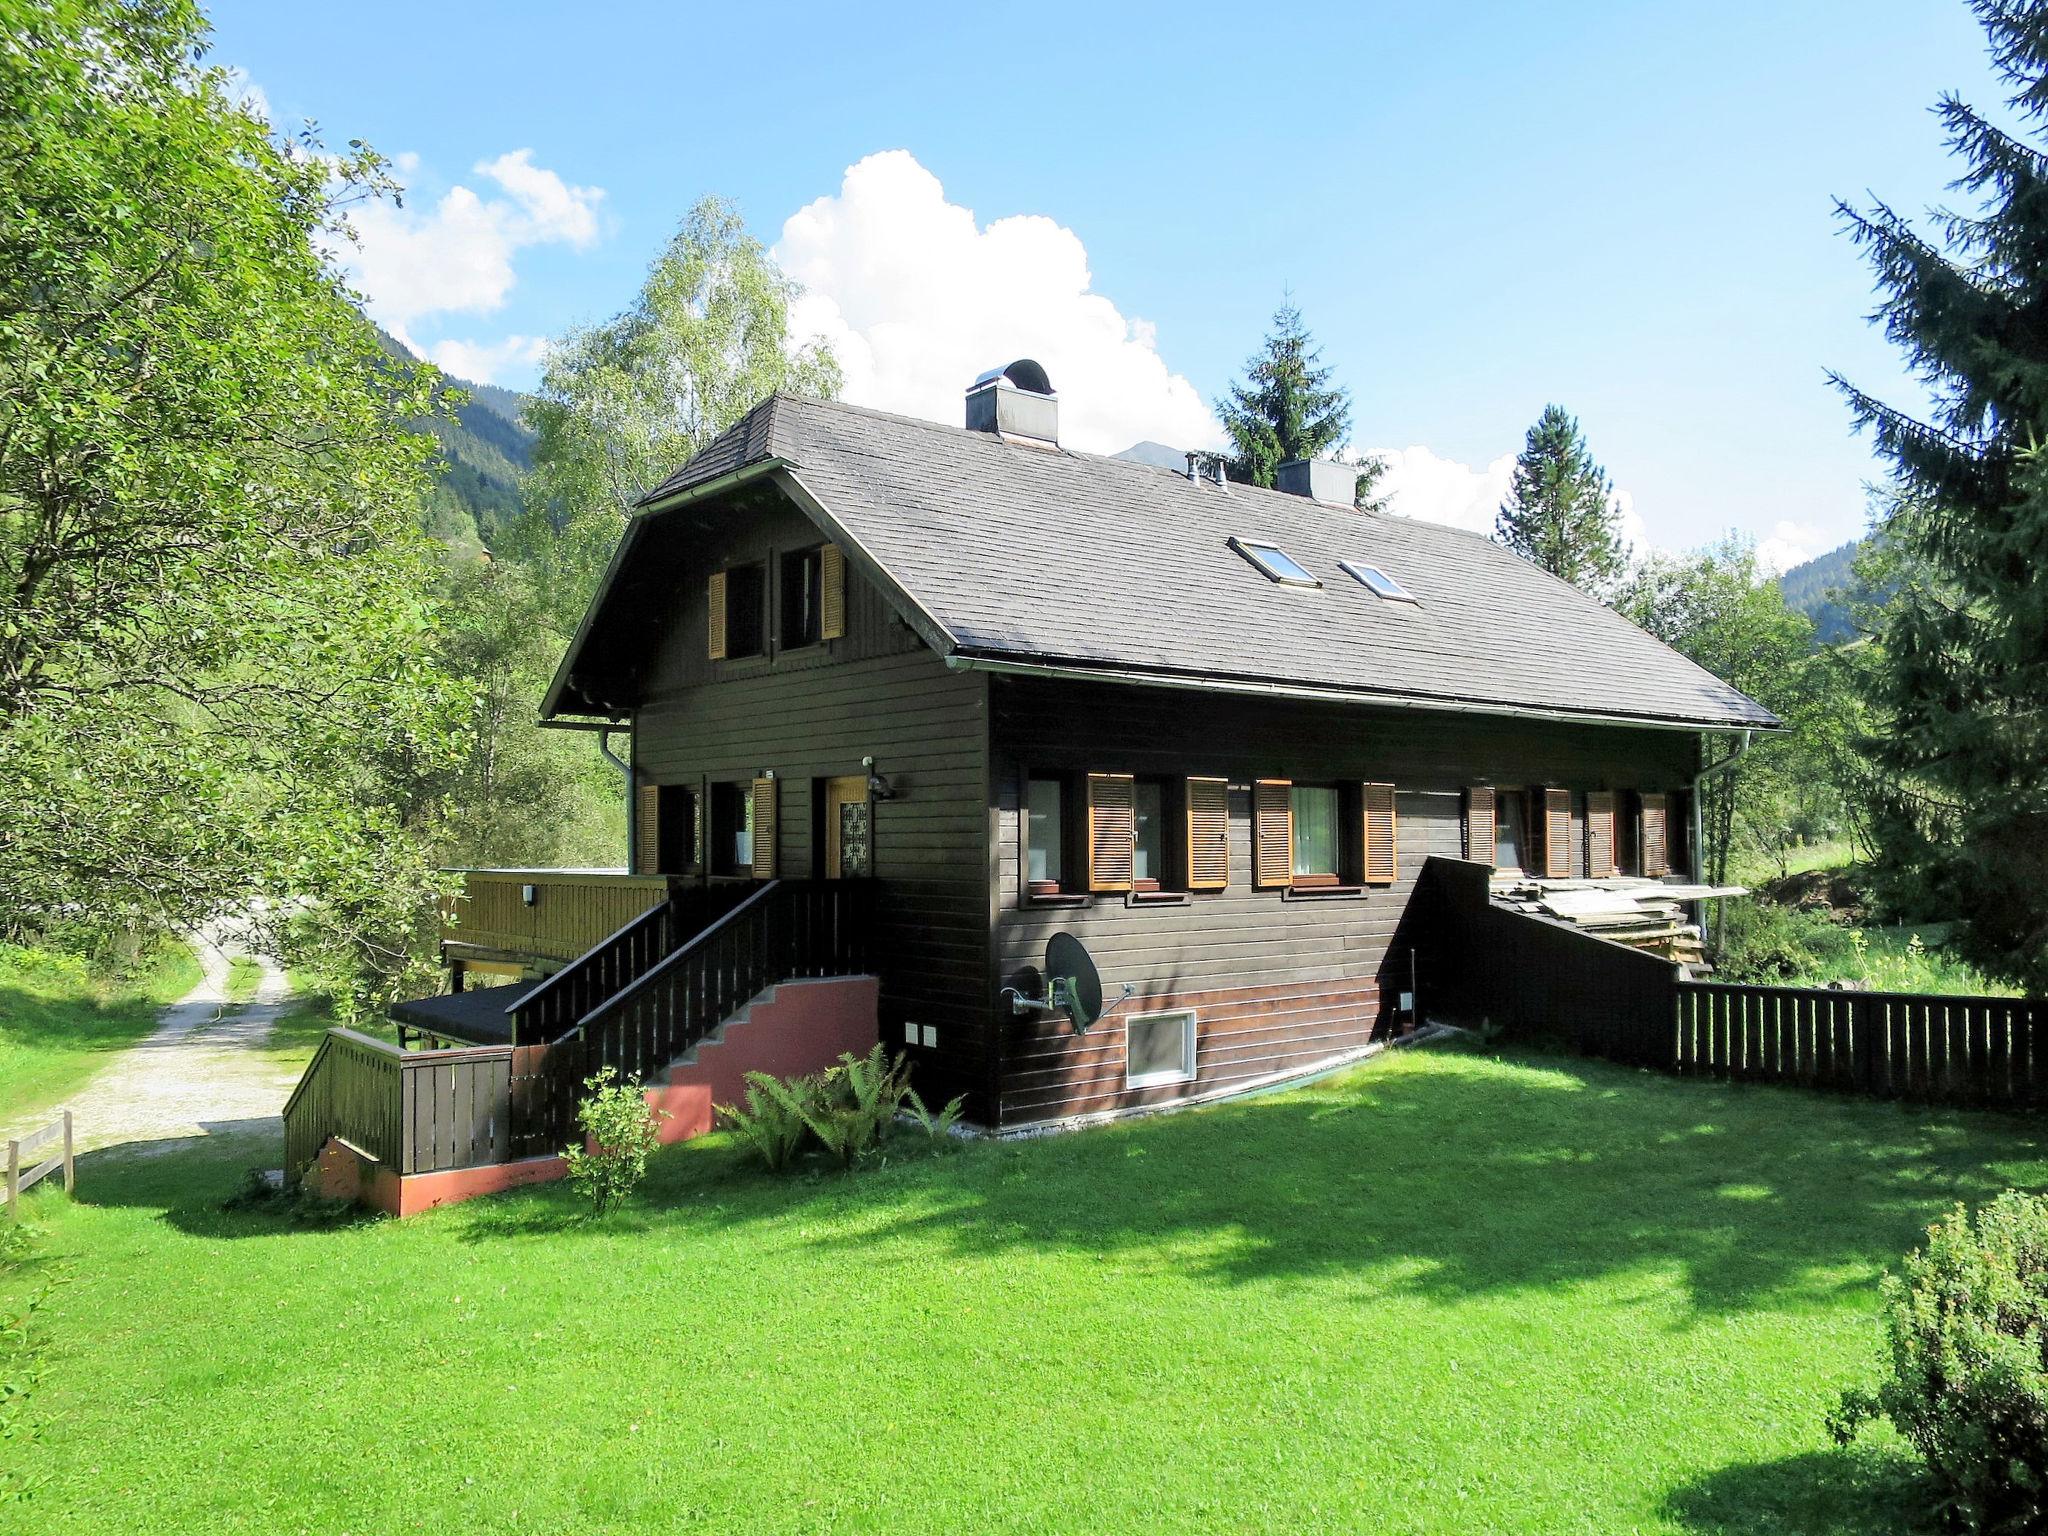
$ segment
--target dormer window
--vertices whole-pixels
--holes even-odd
[[[1275,545],[1245,540],[1234,537],[1229,540],[1230,547],[1244,557],[1271,581],[1277,584],[1312,588],[1321,586],[1320,581],[1284,551]]]
[[[1419,600],[1399,582],[1378,567],[1342,559],[1339,564],[1345,572],[1382,599],[1420,605]]]

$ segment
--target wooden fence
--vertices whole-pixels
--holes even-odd
[[[585,1079],[607,1064],[634,1081],[653,1077],[767,986],[796,977],[858,973],[867,965],[865,914],[873,900],[861,882],[769,882],[585,1014],[566,1037],[547,1043],[413,1051],[346,1029],[330,1030],[285,1107],[287,1179],[296,1183],[330,1137],[340,1137],[399,1174],[475,1167],[558,1152],[575,1138],[575,1114]]]
[[[6,1144],[5,1187],[5,1209],[9,1219],[17,1219],[20,1195],[60,1169],[67,1195],[75,1191],[75,1166],[73,1150],[73,1119],[71,1111],[65,1110],[52,1123],[25,1137],[9,1140]],[[59,1147],[39,1164],[23,1164],[51,1146]]]
[[[1877,1097],[1987,1106],[2048,1106],[2048,1002],[2021,999],[1848,991],[1685,980],[1670,962],[1550,920],[1493,906],[1485,866],[1433,857],[1418,893],[1429,919],[1417,955],[1426,957],[1423,1006],[1432,1017],[1559,1039],[1581,1053],[1645,1068],[1743,1081],[1781,1082]]]

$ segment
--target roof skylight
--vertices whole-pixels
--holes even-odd
[[[1243,540],[1233,537],[1228,541],[1231,547],[1243,556],[1272,581],[1278,584],[1320,588],[1321,582],[1281,549],[1274,545]]]
[[[1377,567],[1347,560],[1339,560],[1340,568],[1382,599],[1406,602],[1420,606],[1419,600],[1396,580]]]

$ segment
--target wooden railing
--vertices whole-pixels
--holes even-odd
[[[669,896],[671,884],[669,877],[632,875],[617,871],[477,869],[461,871],[465,891],[443,911],[442,942],[456,951],[511,956],[542,961],[569,961],[580,957]]]
[[[595,1007],[541,1057],[532,1057],[516,1091],[522,1105],[515,1136],[521,1146],[557,1148],[567,1139],[584,1080],[607,1065],[629,1080],[643,1080],[665,1069],[767,986],[797,977],[852,974],[868,968],[866,915],[872,898],[863,882],[776,880],[759,887],[740,904],[672,952],[628,987]]]
[[[683,940],[706,927],[744,900],[755,887],[746,884],[680,888],[666,900],[638,916],[571,963],[515,998],[505,1011],[513,1017],[513,1042],[520,1045],[549,1043],[569,1031],[604,1000],[617,995],[669,955]]]
[[[66,1194],[75,1192],[73,1113],[67,1109],[50,1123],[24,1137],[9,1139],[5,1144],[4,1203],[7,1218],[18,1219],[20,1196],[46,1177],[61,1171]],[[41,1163],[34,1161],[38,1154],[44,1154]]]
[[[1429,905],[1422,1006],[1433,1017],[1560,1039],[1579,1052],[1641,1067],[1745,1081],[1781,1082],[1885,1098],[2006,1107],[2048,1107],[2048,1002],[2024,999],[1836,990],[1684,980],[1670,963],[1538,916],[1499,909],[1488,900],[1483,866],[1432,858],[1417,897]]]
[[[1879,1097],[2013,1107],[2048,1106],[2048,1003],[2023,999],[1807,989],[1777,986],[1683,981],[1677,987],[1674,1069],[1740,1080],[1788,1082]]]
[[[409,1051],[348,1029],[329,1030],[285,1107],[286,1177],[296,1184],[330,1137],[340,1137],[398,1174],[411,1174],[477,1166],[558,1152],[575,1137],[575,1113],[587,1077],[609,1064],[633,1081],[652,1078],[770,984],[799,977],[859,973],[868,967],[865,916],[872,898],[861,882],[773,882],[754,888],[744,900],[585,1013],[568,1036],[553,1043]]]

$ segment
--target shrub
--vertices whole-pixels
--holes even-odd
[[[588,1145],[567,1147],[563,1154],[571,1184],[590,1201],[594,1214],[601,1215],[625,1198],[643,1180],[649,1156],[659,1144],[658,1122],[666,1113],[650,1108],[639,1083],[622,1080],[614,1068],[606,1066],[584,1081],[589,1093],[579,1104],[576,1117]]]
[[[1930,1229],[1926,1245],[1905,1258],[1902,1275],[1884,1277],[1883,1296],[1890,1374],[1875,1391],[1848,1391],[1827,1422],[1837,1441],[1845,1445],[1872,1419],[1887,1417],[1917,1450],[1943,1488],[1949,1514],[1965,1529],[1993,1536],[2015,1536],[2048,1528],[2048,1199],[2008,1191],[1973,1219],[1962,1206]]]
[[[818,1078],[798,1078],[785,1083],[758,1071],[746,1074],[745,1107],[718,1105],[715,1112],[761,1160],[768,1170],[778,1172],[788,1167],[809,1133],[801,1094],[809,1094],[822,1080]]]
[[[1770,983],[1797,977],[1812,970],[1818,960],[1840,955],[1849,943],[1845,934],[1822,917],[1770,902],[1731,899],[1725,903],[1720,947],[1716,957],[1717,975],[1725,980]]]

